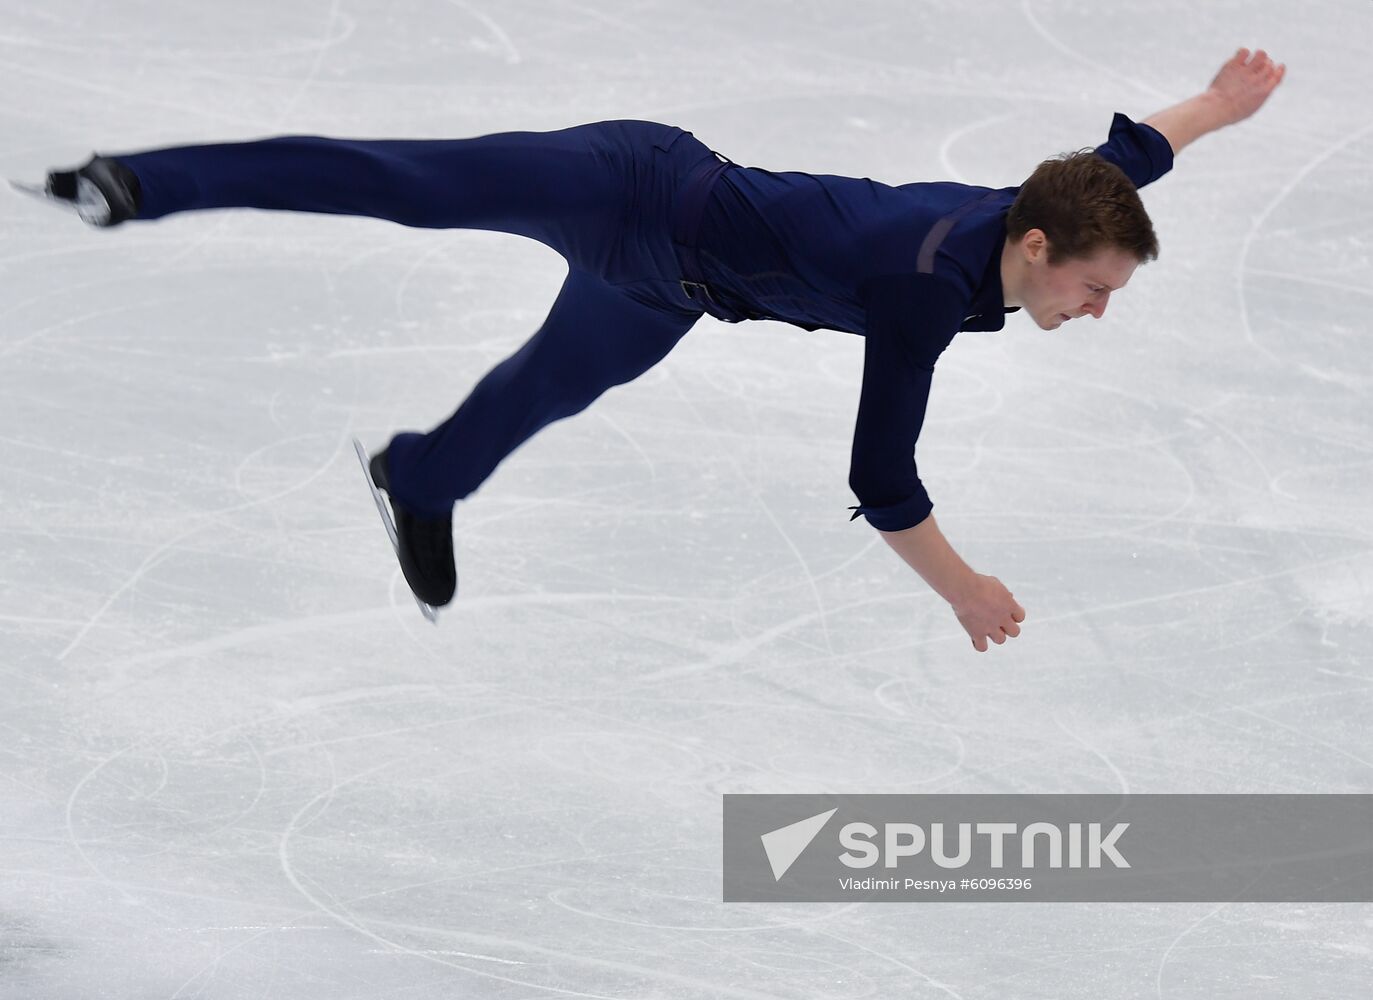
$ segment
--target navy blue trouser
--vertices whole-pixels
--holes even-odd
[[[687,131],[654,122],[604,121],[551,132],[514,132],[452,140],[352,140],[292,136],[242,143],[179,147],[116,157],[138,176],[142,189],[141,221],[181,211],[240,207],[369,216],[418,227],[481,229],[529,236],[561,253],[570,271],[543,325],[521,348],[485,375],[453,415],[431,432],[399,434],[390,448],[388,471],[394,499],[420,515],[446,516],[455,502],[476,490],[507,455],[548,423],[578,413],[611,386],[631,381],[663,358],[703,313],[682,291],[670,231],[672,205],[689,168],[714,155]]]

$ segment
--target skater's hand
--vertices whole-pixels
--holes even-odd
[[[995,577],[975,573],[971,587],[952,606],[956,616],[972,640],[974,648],[981,653],[988,650],[988,639],[999,645],[1020,634],[1020,624],[1026,617],[1024,609],[1015,601],[1011,592]]]
[[[1224,120],[1222,124],[1233,124],[1249,117],[1259,109],[1285,76],[1285,64],[1275,64],[1264,50],[1256,50],[1251,60],[1249,49],[1241,48],[1222,67],[1210,85],[1208,92],[1223,109]]]

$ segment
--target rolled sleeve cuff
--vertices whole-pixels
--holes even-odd
[[[922,492],[896,504],[880,507],[861,505],[848,508],[854,512],[849,521],[864,516],[872,527],[884,531],[898,531],[913,527],[927,518],[932,511],[932,501]]]
[[[1106,157],[1124,170],[1137,187],[1142,187],[1160,178],[1174,167],[1174,155],[1171,145],[1165,136],[1155,128],[1144,123],[1137,123],[1122,113],[1115,112],[1109,131],[1108,142],[1097,151],[1106,153]]]

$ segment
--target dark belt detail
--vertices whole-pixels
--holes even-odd
[[[714,296],[705,282],[705,275],[700,264],[698,248],[698,235],[707,200],[715,184],[723,173],[735,164],[715,153],[716,159],[706,159],[692,169],[683,182],[674,206],[672,221],[672,237],[683,274],[680,284],[685,295],[708,314],[727,322],[739,322],[752,317],[735,311]]]

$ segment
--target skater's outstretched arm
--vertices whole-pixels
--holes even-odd
[[[885,542],[939,595],[947,600],[978,652],[1018,635],[1026,613],[996,578],[975,573],[945,539],[933,516],[931,502],[919,478],[913,456],[924,419],[935,363],[961,322],[964,303],[957,289],[931,274],[897,274],[870,279],[864,286],[867,314],[862,387],[854,435],[850,483],[861,504],[857,509],[881,534]]]
[[[1220,69],[1206,91],[1144,119],[1143,123],[1156,129],[1166,137],[1175,154],[1205,134],[1248,118],[1260,108],[1285,76],[1285,65],[1274,63],[1265,50],[1258,50],[1251,55],[1248,49],[1240,48]]]
[[[999,645],[1020,634],[1020,624],[1026,617],[1025,609],[1015,601],[1012,593],[996,577],[975,573],[945,539],[931,514],[914,527],[894,532],[882,532],[884,539],[925,582],[947,601],[979,652],[987,652],[989,640]]]

